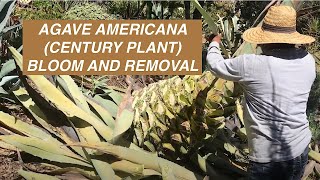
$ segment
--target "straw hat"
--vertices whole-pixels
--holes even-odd
[[[295,9],[289,6],[272,6],[268,11],[264,19],[261,27],[251,28],[245,31],[243,35],[243,39],[248,42],[258,44],[280,43],[295,44],[308,44],[313,42],[316,40],[313,37],[301,34],[296,31],[296,13]]]

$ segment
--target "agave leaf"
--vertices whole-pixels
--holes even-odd
[[[107,109],[106,109],[89,97],[86,97],[87,102],[93,107],[102,119],[110,128],[114,129],[115,124],[114,120],[112,116]]]
[[[23,45],[21,45],[17,50],[20,54],[23,48]]]
[[[201,6],[198,1],[199,0],[193,0],[191,1],[198,10],[201,13],[205,20],[208,24],[214,34],[218,34],[219,32],[218,27],[214,21],[211,17]],[[229,53],[228,53],[223,45],[220,47],[223,53],[228,57],[229,57]]]
[[[124,132],[125,132],[131,127],[134,115],[134,114],[131,110],[125,109],[119,114],[119,115],[116,120],[116,122],[113,137],[113,141],[116,142]]]
[[[229,21],[230,20],[226,19],[223,24],[224,24],[224,38],[226,39],[229,50],[230,49],[232,48],[231,40],[232,28],[229,23]]]
[[[303,6],[304,1],[299,1],[289,0],[285,0],[281,3],[284,5],[290,6],[294,8],[298,11],[300,8],[301,10],[302,4]]]
[[[99,95],[95,95],[93,98],[98,104],[106,109],[108,109],[108,110],[113,117],[116,117],[117,115],[118,110],[118,106],[112,101],[107,99],[105,99]]]
[[[162,178],[164,180],[169,180],[176,179],[175,175],[173,171],[174,170],[167,166],[162,166],[161,168],[162,172],[161,170]]]
[[[136,164],[126,160],[122,160],[118,161],[111,163],[111,167],[116,171],[120,171],[125,172],[132,175],[137,176],[144,176],[143,169],[144,171],[144,166],[139,164]]]
[[[0,83],[0,87],[7,83],[8,82],[12,81],[13,80],[18,79],[18,76],[14,75],[12,76],[6,76],[1,79]]]
[[[77,85],[72,78],[68,75],[60,75],[60,78],[66,82],[67,87],[64,87],[64,89],[68,89],[71,94],[70,94],[72,97],[76,105],[81,108],[88,113],[91,113],[91,111],[85,97],[82,93]]]
[[[100,142],[101,143],[91,144],[83,143],[71,144],[68,145],[72,146],[78,146],[87,148],[91,148],[101,152],[104,153],[113,155],[121,159],[127,160],[133,162],[133,163],[142,164],[148,169],[152,169],[156,171],[161,173],[163,168],[171,168],[175,176],[175,178],[180,179],[196,179],[196,175],[192,172],[180,166],[179,165],[169,161],[158,157],[151,154],[139,151],[134,150],[120,146],[116,146],[108,143]]]
[[[95,175],[94,169],[88,170],[83,168],[73,167],[67,166],[69,167],[63,167],[63,168],[50,164],[41,163],[46,166],[48,166],[56,169],[47,173],[49,174],[56,175],[66,174],[65,173],[71,172],[75,172],[80,174],[90,179],[94,180],[98,180],[102,179]]]
[[[241,154],[239,149],[235,146],[230,143],[224,143],[224,149],[231,154],[235,155],[239,157],[240,157],[244,156]]]
[[[209,14],[202,8],[198,1],[199,0],[193,0],[191,1],[193,4],[198,10],[202,15],[213,32],[213,33],[218,34],[218,28],[216,24]]]
[[[114,143],[118,141],[122,134],[128,130],[131,126],[134,118],[134,115],[133,110],[131,106],[132,104],[133,98],[130,93],[132,92],[128,91],[123,99],[119,105],[119,106],[116,119],[115,128],[113,134],[113,141]]]
[[[242,105],[241,107],[240,101],[238,98],[236,101],[236,106],[237,114],[239,118],[240,122],[241,120],[242,125],[244,125],[243,112]]]
[[[236,133],[240,138],[242,141],[247,141],[247,135],[246,130],[244,127],[239,129],[236,131]]]
[[[53,76],[54,80],[53,83],[51,80],[51,83],[55,85],[57,88],[58,89],[71,100],[75,103],[72,97],[70,90],[69,90],[67,85],[65,81],[59,76]]]
[[[238,32],[239,28],[238,27],[238,21],[239,19],[235,14],[232,18],[232,22],[234,30],[234,32]]]
[[[45,180],[43,179],[48,180],[60,180],[60,179],[54,176],[50,176],[46,174],[42,174],[29,171],[25,171],[21,169],[19,170],[18,171],[18,172],[21,176],[27,180]]]
[[[47,100],[54,104],[56,108],[63,112],[66,116],[71,118],[73,117],[77,117],[80,119],[85,121],[93,126],[99,133],[104,139],[109,140],[112,138],[112,129],[105,125],[101,120],[97,119],[77,106],[64,95],[52,84],[43,76],[35,75],[28,75],[28,76],[33,82],[37,87],[40,92],[45,96]],[[22,57],[20,53],[18,53],[16,49],[12,47],[9,47],[10,51],[12,52],[13,56],[20,68],[21,70],[22,68]]]
[[[91,114],[98,119],[95,115],[90,109],[85,97],[82,93],[77,85],[70,76],[66,75],[61,75],[62,80],[65,81],[66,86],[62,87],[67,90],[70,94],[76,104],[86,112],[89,114]],[[101,179],[105,179],[113,177],[115,177],[115,173],[111,167],[111,165],[101,160],[91,157],[91,160],[96,170],[101,178]],[[84,127],[82,126],[86,126],[85,123],[80,122],[78,126],[76,127],[80,127],[82,128],[77,128],[79,133],[81,134],[77,134],[83,137],[81,139],[92,143],[96,142],[100,142],[100,139],[95,130],[90,126]],[[88,153],[92,156],[92,151],[88,149]],[[107,127],[105,124],[103,125]]]
[[[0,16],[2,17],[1,19],[2,21],[0,23],[0,33],[1,33],[6,25],[9,18],[14,9],[15,1],[17,0],[4,0],[0,2]]]
[[[87,102],[82,100],[86,99],[85,95],[83,94],[82,93],[80,89],[70,76],[64,75],[60,76],[57,76],[57,83],[58,87],[56,87],[60,90],[70,99],[78,106],[83,110],[90,114],[95,118],[100,120],[100,118],[93,112],[91,110]],[[85,123],[76,123],[79,125],[77,126],[84,127],[88,125]],[[80,138],[84,139],[79,132],[79,131],[75,130],[77,131]]]
[[[41,139],[45,141],[50,141],[56,145],[57,146],[62,146],[61,148],[71,153],[71,151],[67,148],[66,148],[61,145],[63,145],[61,142],[54,138],[48,133],[39,128],[38,127],[31,124],[29,124],[20,120],[21,119],[16,119],[16,118],[8,114],[1,112],[0,113],[0,121],[7,126],[14,130],[19,132],[23,134],[31,137],[35,137]],[[55,133],[57,136],[63,138],[61,139],[66,139],[62,137],[57,133]],[[72,142],[70,139],[69,141],[65,141],[68,142]]]
[[[14,91],[13,92],[16,97],[19,101],[31,114],[39,124],[43,127],[49,132],[60,138],[66,142],[64,143],[71,143],[72,141],[68,135],[61,129],[56,127],[51,126],[49,123],[49,121],[46,116],[41,109],[37,106],[29,95],[25,88],[21,87],[20,88]],[[85,157],[85,155],[82,149],[80,148],[73,148],[75,151],[83,157]]]
[[[196,165],[197,163],[198,165],[202,171],[203,171],[207,174],[215,178],[218,178],[218,174],[217,173],[209,163],[207,163],[206,159],[205,159],[198,154],[197,153],[196,157],[193,158],[196,158],[192,160],[196,161]]]
[[[153,176],[160,176],[162,175],[158,172],[154,170],[150,169],[144,169],[143,172],[144,177]]]
[[[95,153],[90,149],[85,149],[85,151],[91,156],[89,157],[95,169],[95,170],[99,175],[99,176],[102,180],[106,180],[106,179],[111,177],[115,178],[116,177],[115,173],[111,167],[111,165],[110,164],[106,162],[96,158],[93,153]],[[92,126],[87,126],[77,120],[72,121],[76,123],[81,123],[76,126],[80,126],[80,128],[77,128],[75,127],[77,133],[79,137],[81,142],[88,142],[95,143],[100,142],[100,139],[95,130]]]
[[[0,122],[6,126],[25,135],[35,137],[44,140],[51,140],[55,141],[55,143],[60,141],[55,140],[57,139],[52,138],[50,134],[33,125],[27,123],[20,120],[21,119],[16,119],[16,118],[6,113],[0,111]]]
[[[104,95],[100,95],[102,96],[107,95],[112,98],[114,102],[118,105],[120,104],[123,98],[123,95],[120,93],[116,91],[111,89],[107,89],[103,88],[102,90],[106,93]]]
[[[320,164],[318,163],[316,163],[314,169],[314,171],[319,178],[320,176]]]
[[[67,163],[79,165],[88,167],[92,166],[85,160],[75,154],[65,150],[65,149],[61,148],[61,145],[58,145],[49,140],[43,140],[33,137],[26,137],[18,135],[0,135],[0,140],[15,146],[21,150],[38,157],[52,161],[58,162],[61,163]]]
[[[17,51],[16,50],[14,47],[9,47],[9,49],[12,53],[13,59],[14,57],[16,64],[17,62],[18,68],[19,66],[21,70],[22,68],[22,55]]]
[[[145,141],[143,142],[144,144],[148,149],[148,151],[152,152],[156,152],[156,150],[153,144],[149,141]]]
[[[16,147],[12,145],[2,141],[0,141],[0,147],[4,149],[13,150],[11,151],[15,151],[18,149]]]
[[[2,99],[6,94],[8,97],[8,92],[7,91],[2,88],[4,87],[0,87],[0,91],[1,97]]]
[[[64,113],[67,117],[71,118],[76,117],[80,119],[85,121],[93,126],[99,133],[103,138],[107,140],[111,140],[112,136],[112,129],[105,125],[101,120],[97,119],[77,106],[70,100],[61,92],[56,88],[55,89],[54,85],[43,76],[39,75],[28,75],[28,76],[33,82],[37,87],[37,88],[47,100],[51,102],[58,109]],[[22,58],[21,54],[16,51],[13,47],[9,47],[10,50],[13,54],[13,56],[20,68],[21,70],[22,68]]]
[[[11,59],[9,60],[3,64],[0,72],[0,79],[2,78],[8,74],[15,69],[16,69],[16,67],[15,63],[13,59]]]
[[[33,116],[38,123],[43,126],[46,130],[55,135],[59,137],[59,136],[52,128],[48,123],[48,121],[45,115],[41,110],[33,101],[24,87],[18,87],[20,88],[12,92],[14,93],[14,94],[19,101]]]
[[[96,172],[97,171],[101,179],[104,180],[115,179],[116,177],[116,175],[113,169],[112,170],[112,166],[106,162],[101,160],[100,160],[95,159],[91,161],[93,162]]]
[[[22,24],[15,24],[17,25],[8,26],[10,27],[5,27],[2,31],[2,33],[6,33],[10,31],[14,30],[22,26]]]
[[[99,175],[99,176],[102,180],[106,180],[106,179],[111,177],[116,178],[116,176],[113,170],[110,165],[106,162],[96,158],[93,154],[92,150],[88,149],[85,149],[85,151],[91,156],[89,157],[95,169],[95,170]],[[85,142],[92,142],[90,143],[100,142],[100,139],[96,132],[92,126],[87,126],[79,128],[74,127],[80,139],[80,141]],[[71,124],[73,124],[72,121]],[[74,121],[77,122],[79,121]]]
[[[256,48],[257,46],[257,45],[245,42],[244,43],[243,42],[234,54],[233,53],[233,57],[234,57],[245,54],[253,54],[257,52]]]
[[[314,160],[318,163],[320,163],[320,153],[317,153],[317,152],[310,149],[309,150],[308,156],[311,157],[309,158]]]

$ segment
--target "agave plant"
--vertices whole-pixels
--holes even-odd
[[[178,179],[196,179],[196,175],[183,167],[144,151],[120,137],[130,126],[130,119],[133,119],[133,113],[130,106],[126,105],[131,102],[126,95],[110,90],[107,97],[82,93],[80,89],[70,76],[65,75],[61,76],[57,76],[54,84],[45,77],[36,75],[31,75],[26,77],[22,77],[24,86],[21,86],[12,92],[17,100],[33,117],[37,123],[30,124],[23,121],[18,117],[14,117],[4,112],[0,112],[0,123],[5,127],[6,135],[0,135],[1,142],[0,147],[14,149],[13,146],[23,151],[45,160],[50,165],[51,169],[41,174],[28,170],[20,170],[19,174],[27,179],[51,179],[68,178],[68,172],[76,172],[85,178],[90,179],[120,179],[128,177],[136,179],[141,179],[152,176],[157,176],[172,177]],[[9,47],[18,66],[20,69],[22,64],[22,55],[12,47]],[[117,145],[112,145],[115,144],[127,143],[129,147],[124,147]],[[52,117],[52,113],[60,114],[63,116],[57,115]],[[112,110],[111,106],[117,108]]]
[[[15,68],[15,64],[13,59],[7,60],[6,58],[8,53],[7,52],[6,47],[7,43],[5,42],[12,42],[16,39],[20,38],[21,40],[21,36],[19,37],[18,38],[21,27],[21,23],[18,21],[12,22],[10,18],[10,16],[14,9],[15,3],[15,1],[11,1],[5,0],[7,1],[1,1],[0,4],[0,13],[1,17],[3,17],[2,21],[0,23],[0,37],[1,55],[4,60],[2,60],[2,64],[0,70],[0,94],[4,94],[7,95],[9,90],[13,86],[17,84],[18,76],[14,75],[15,74],[10,74]],[[19,51],[23,50],[22,49],[22,45],[18,43],[19,47],[20,45]]]

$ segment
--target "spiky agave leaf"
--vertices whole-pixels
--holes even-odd
[[[235,111],[235,98],[232,97],[234,89],[233,83],[225,80],[219,79],[213,76],[211,72],[206,72],[199,76],[186,76],[182,79],[177,76],[167,80],[160,81],[133,93],[134,99],[133,107],[135,110],[135,115],[133,123],[133,127],[135,131],[135,143],[140,146],[152,151],[157,151],[158,153],[174,160],[183,158],[187,154],[193,149],[199,146],[199,142],[208,135],[213,135],[220,129],[224,127],[225,114],[227,116]]]

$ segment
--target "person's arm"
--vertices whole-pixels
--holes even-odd
[[[237,82],[243,80],[244,76],[244,56],[240,56],[232,59],[224,59],[219,48],[220,36],[216,36],[212,41],[209,46],[208,48],[207,61],[213,74],[220,78],[232,81],[236,81]]]

